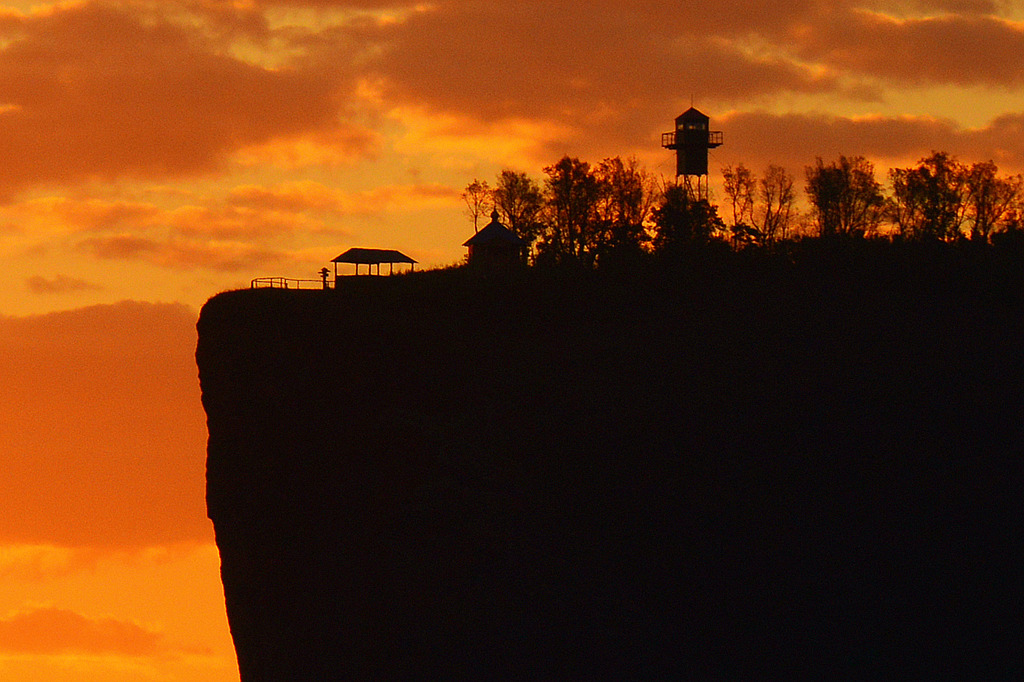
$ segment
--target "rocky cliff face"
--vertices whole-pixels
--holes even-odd
[[[208,506],[220,549],[227,608],[243,681],[416,678],[453,679],[653,679],[752,676],[784,668],[857,674],[1015,665],[1006,631],[993,627],[1019,592],[1019,567],[1009,559],[1020,530],[1014,476],[1021,468],[1022,299],[1011,278],[980,284],[954,274],[923,286],[894,267],[848,263],[803,273],[792,267],[643,278],[643,282],[527,275],[512,281],[473,280],[458,272],[353,280],[337,291],[242,290],[216,296],[201,311],[197,357],[209,427]]]

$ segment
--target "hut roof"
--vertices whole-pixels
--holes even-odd
[[[488,244],[498,242],[502,242],[518,246],[525,244],[526,242],[506,227],[499,222],[497,211],[491,213],[491,222],[463,244],[465,246]]]
[[[414,264],[418,262],[396,250],[361,248],[350,248],[350,249],[331,260],[336,263],[371,264],[392,263],[407,263]]]

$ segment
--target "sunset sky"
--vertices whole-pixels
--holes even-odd
[[[656,175],[674,172],[672,153],[660,148],[660,136],[693,101],[726,139],[710,156],[712,190],[723,166],[741,162],[757,172],[775,162],[799,177],[816,156],[865,155],[884,173],[941,149],[969,162],[993,159],[1004,173],[1024,172],[1024,3],[1020,0],[733,0],[447,1],[408,3],[401,0],[199,0],[0,2],[0,495],[0,680],[237,680],[204,495],[205,426],[193,358],[197,310],[209,296],[269,274],[310,279],[336,255],[353,246],[398,248],[428,267],[456,263],[472,230],[459,194],[473,178],[492,180],[503,167],[542,177],[542,169],[567,153],[595,163],[606,157],[634,155]]]

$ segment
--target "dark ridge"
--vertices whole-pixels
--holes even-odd
[[[528,271],[490,280],[459,269],[388,278],[350,278],[336,291],[245,290],[214,296],[200,314],[197,358],[209,427],[208,506],[220,549],[227,608],[243,680],[428,679],[755,679],[782,674],[835,678],[915,677],[1008,678],[1019,674],[1022,410],[1024,402],[1024,281],[1020,267],[990,251],[940,249],[932,254],[865,245],[762,257],[694,257],[687,267],[614,274]]]

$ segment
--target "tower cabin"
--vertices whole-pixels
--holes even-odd
[[[523,263],[523,256],[526,245],[525,241],[499,222],[497,211],[492,211],[490,223],[463,244],[468,248],[468,264],[471,268],[489,271],[504,271],[517,267]]]
[[[724,140],[721,131],[710,131],[710,118],[695,108],[691,107],[675,119],[675,130],[662,134],[662,147],[676,151],[676,176],[706,176],[708,172],[708,150],[720,146]]]

